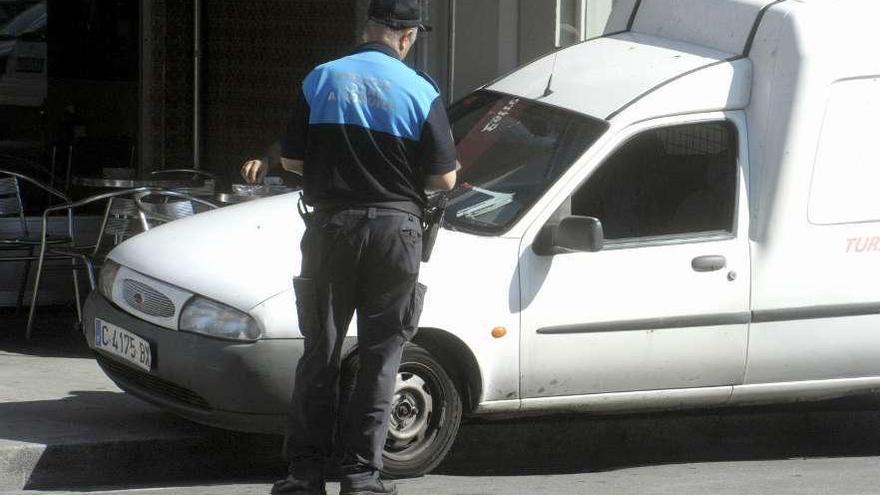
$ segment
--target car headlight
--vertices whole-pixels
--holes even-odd
[[[108,300],[112,301],[112,293],[115,280],[118,272],[121,267],[119,264],[108,259],[104,263],[99,272],[98,289],[100,294],[102,295]]]
[[[188,301],[180,315],[178,330],[202,334],[208,336],[225,339],[253,341],[259,339],[262,332],[257,322],[250,316],[233,308],[205,298],[196,296]]]

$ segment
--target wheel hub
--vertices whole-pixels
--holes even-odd
[[[433,399],[424,380],[417,375],[403,372],[398,374],[397,382],[392,404],[388,438],[389,446],[395,449],[400,449],[423,437],[428,428],[428,421],[433,410]]]

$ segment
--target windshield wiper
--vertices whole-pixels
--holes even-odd
[[[515,193],[500,193],[472,186],[471,190],[485,195],[490,196],[490,198],[469,207],[459,210],[456,214],[457,219],[463,217],[473,220],[480,216],[493,212],[513,202]]]

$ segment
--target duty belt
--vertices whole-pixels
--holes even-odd
[[[448,198],[443,194],[426,209],[422,210],[412,203],[404,202],[369,203],[361,204],[339,203],[319,203],[310,211],[301,195],[297,204],[298,211],[307,226],[311,225],[316,211],[341,211],[347,209],[359,209],[380,208],[398,211],[416,216],[421,220],[423,231],[422,254],[421,258],[426,264],[430,259],[446,210]]]

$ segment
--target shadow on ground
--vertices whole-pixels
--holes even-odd
[[[31,340],[25,338],[28,307],[17,312],[13,309],[4,308],[0,310],[0,350],[20,354],[45,357],[93,358],[93,354],[89,349],[79,327],[74,309],[66,307],[40,307],[37,312]]]
[[[830,457],[880,456],[880,395],[867,395],[812,404],[731,409],[706,412],[595,418],[572,416],[471,424],[463,427],[447,460],[434,473],[461,476],[505,476],[565,474],[607,471],[648,465]]]
[[[598,418],[568,417],[465,423],[448,458],[433,474],[462,477],[548,475],[600,472],[652,465],[808,458],[880,456],[880,414],[869,408],[880,403],[876,396],[789,407],[734,409],[706,413],[664,414]],[[187,424],[196,434],[187,439],[143,441],[120,439],[99,450],[73,445],[52,446],[43,453],[26,488],[48,490],[76,487],[87,492],[86,486],[113,486],[117,489],[179,486],[183,483],[203,481],[219,484],[247,480],[267,484],[285,471],[280,456],[281,437],[233,433]],[[117,397],[100,397],[87,393],[78,393],[66,400],[72,408],[93,408],[95,400],[123,400]],[[181,430],[178,419],[157,412],[155,427]],[[106,471],[102,476],[79,479],[59,473],[91,472],[97,464]],[[33,408],[25,413],[40,414],[40,404],[11,406]],[[18,438],[40,440],[19,433]],[[99,418],[94,427],[101,427]]]
[[[123,392],[73,391],[64,399],[8,403],[0,403],[0,447],[4,441],[17,442],[24,447],[19,450],[0,450],[0,464],[13,462],[21,464],[21,473],[26,477],[25,490],[59,490],[86,486],[124,484],[133,487],[155,482],[172,483],[193,480],[231,480],[245,476],[267,476],[283,472],[284,465],[280,457],[282,438],[275,436],[253,435],[230,432],[197,425],[147,405]]]

